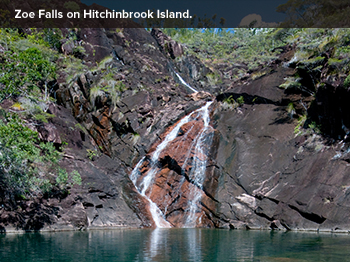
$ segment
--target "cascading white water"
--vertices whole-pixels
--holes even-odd
[[[145,157],[143,157],[134,168],[129,177],[138,191],[149,203],[150,208],[149,210],[151,214],[155,224],[157,228],[170,228],[171,226],[165,219],[163,214],[161,211],[153,201],[146,195],[146,191],[151,183],[153,178],[156,171],[155,167],[155,163],[153,164],[152,165],[151,169],[143,180],[140,186],[136,183],[138,179],[141,174],[139,169],[145,160]]]
[[[194,143],[195,147],[195,152],[194,157],[192,161],[192,168],[190,172],[189,177],[193,184],[197,186],[190,194],[191,198],[190,203],[190,208],[184,227],[194,227],[197,223],[195,213],[196,215],[197,205],[202,195],[203,184],[205,177],[207,161],[208,149],[205,145],[210,145],[212,141],[214,133],[213,134],[213,129],[209,124],[210,120],[208,108],[204,111],[203,118],[204,122],[204,126],[200,133],[197,136]]]
[[[187,227],[194,227],[196,222],[194,218],[198,202],[200,200],[205,174],[207,159],[201,159],[209,153],[205,151],[206,145],[211,144],[213,135],[212,128],[209,124],[210,120],[209,115],[209,107],[213,102],[211,101],[206,103],[206,105],[183,118],[175,126],[158,146],[152,154],[150,160],[150,166],[148,172],[142,180],[140,179],[141,173],[140,169],[146,160],[145,157],[141,159],[130,174],[130,178],[138,191],[150,204],[150,208],[149,210],[156,225],[156,227],[166,228],[167,227],[171,227],[170,223],[166,221],[164,215],[154,202],[149,197],[151,193],[150,190],[155,178],[155,176],[159,170],[158,164],[159,157],[163,150],[167,148],[168,144],[175,139],[178,135],[181,127],[193,119],[203,119],[203,127],[194,140],[190,149],[191,151],[194,148],[195,155],[192,161],[192,167],[189,176],[190,181],[197,187],[191,194],[192,198],[190,204],[190,208],[188,211],[188,217],[184,226]],[[186,166],[189,159],[187,155],[183,168]]]
[[[198,91],[185,82],[181,76],[176,72],[174,71],[176,75],[182,84],[189,88],[191,90],[196,93],[197,91],[198,93]]]

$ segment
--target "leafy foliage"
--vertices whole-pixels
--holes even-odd
[[[80,7],[79,6],[76,2],[70,1],[64,3],[64,8],[65,8],[69,10],[74,12],[78,12],[80,11]]]
[[[348,75],[345,80],[344,82],[344,86],[346,87],[350,87],[350,75]]]
[[[10,198],[20,195],[24,196],[37,195],[49,192],[55,185],[64,190],[75,183],[80,183],[79,176],[77,173],[69,174],[58,166],[60,155],[52,143],[46,143],[40,142],[37,133],[24,125],[24,123],[18,116],[13,114],[4,121],[0,119],[0,182],[3,187],[6,187]],[[57,176],[56,181],[52,179]]]
[[[48,83],[56,77],[56,67],[55,62],[58,55],[57,51],[60,46],[61,31],[57,29],[30,29],[28,34],[21,33],[16,29],[0,29],[0,43],[5,52],[0,54],[0,100],[9,99],[14,102],[12,107],[18,114],[2,112],[2,119],[0,119],[0,188],[5,190],[6,195],[10,200],[20,196],[24,198],[50,193],[54,188],[65,191],[72,185],[81,183],[80,175],[75,171],[68,173],[58,165],[60,158],[60,153],[51,142],[45,143],[39,140],[38,133],[29,128],[31,122],[46,122],[55,115],[47,113],[48,105],[52,100],[49,96]]]
[[[243,105],[244,103],[244,98],[243,96],[239,96],[236,100],[234,99],[233,95],[229,95],[231,96],[225,98],[223,101],[223,102],[233,108],[236,108]]]
[[[2,85],[0,88],[0,100],[14,96],[22,95],[25,96],[29,95],[30,93],[38,83],[40,81],[46,82],[50,79],[54,78],[56,69],[55,64],[40,50],[36,47],[30,47],[22,51],[15,48],[6,52],[5,53],[2,58],[5,62],[1,64],[0,78],[0,82]]]
[[[278,6],[277,11],[283,13],[287,14],[287,20],[281,25],[284,27],[302,27],[306,28],[317,27],[343,27],[349,24],[349,18],[348,14],[350,9],[348,0],[328,1],[330,0],[290,0],[283,4]]]
[[[102,99],[105,97],[111,101],[113,107],[115,107],[120,98],[122,93],[128,89],[122,80],[115,80],[115,76],[119,72],[114,68],[109,68],[109,64],[112,60],[105,59],[99,63],[98,68],[103,69],[99,72],[101,73],[100,78],[93,86],[90,90],[90,99],[93,106],[95,106],[98,99]]]
[[[280,31],[278,38],[275,34],[278,29],[258,29],[238,28],[229,30],[213,28],[209,29],[169,28],[164,28],[164,32],[173,38],[173,39],[182,43],[187,47],[186,51],[200,58],[203,62],[211,64],[227,63],[236,64],[238,63],[247,65],[247,69],[242,69],[238,76],[243,75],[249,70],[254,70],[263,65],[276,59],[281,50],[277,48],[286,44],[287,32],[284,36]]]
[[[31,32],[31,33],[27,35],[27,39],[31,42],[42,46],[51,48],[57,51],[60,49],[61,45],[62,34],[61,30],[60,30],[56,28],[46,28],[41,30],[33,28],[32,27]]]

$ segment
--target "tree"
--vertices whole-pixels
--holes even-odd
[[[333,28],[338,27],[350,27],[350,19],[349,15],[350,8],[350,4],[348,0],[339,0],[335,1],[325,0],[290,0],[286,3],[278,6],[277,11],[283,13],[287,15],[287,20],[280,25],[283,27],[297,27],[302,28],[300,27],[308,28],[313,27],[317,28],[324,27],[324,28],[329,27]]]

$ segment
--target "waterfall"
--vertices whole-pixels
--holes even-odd
[[[210,120],[209,111],[206,109],[203,114],[204,126],[203,128],[196,138],[195,145],[195,156],[192,161],[192,168],[190,172],[189,177],[193,184],[197,186],[191,193],[192,200],[190,202],[190,208],[188,216],[184,225],[184,227],[195,227],[196,223],[195,213],[197,209],[197,204],[201,197],[201,190],[203,190],[203,184],[205,177],[206,166],[207,162],[207,158],[202,156],[207,156],[209,149],[206,145],[211,145],[213,137],[213,128],[209,124]]]
[[[137,183],[138,178],[141,174],[140,169],[141,165],[145,162],[145,157],[143,157],[134,168],[129,177],[140,194],[149,202],[150,208],[149,210],[151,214],[155,224],[157,228],[170,228],[171,226],[165,219],[163,214],[161,211],[153,201],[146,195],[146,191],[148,188],[156,171],[156,170],[153,165],[152,169],[151,170],[143,181],[141,186],[138,186]]]
[[[189,88],[191,90],[196,93],[198,92],[197,90],[193,88],[183,80],[183,79],[178,73],[174,71],[176,75],[182,84]]]
[[[180,120],[170,132],[166,136],[160,144],[156,148],[152,154],[141,159],[130,174],[130,178],[138,191],[149,203],[149,210],[156,225],[156,227],[171,227],[171,224],[166,220],[164,215],[158,206],[151,200],[150,196],[152,192],[152,186],[155,181],[155,177],[160,170],[160,156],[164,150],[169,150],[169,145],[179,136],[180,130],[185,124],[191,121],[200,121],[202,127],[193,140],[184,160],[181,166],[182,170],[189,169],[187,176],[188,179],[193,186],[190,193],[191,199],[188,199],[188,207],[185,211],[187,218],[184,218],[183,227],[192,227],[196,226],[196,217],[197,207],[202,196],[203,184],[205,177],[208,151],[209,151],[213,136],[213,129],[210,125],[209,108],[213,102],[211,101],[199,109],[194,111]],[[180,185],[185,181],[185,174],[182,174]],[[147,166],[147,172],[141,173],[145,166]],[[191,152],[194,153],[193,158],[189,157]],[[167,207],[165,207],[165,212],[167,211]]]

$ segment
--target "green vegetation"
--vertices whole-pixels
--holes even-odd
[[[26,127],[24,123],[17,115],[13,114],[7,116],[5,120],[0,120],[0,176],[1,186],[6,189],[12,199],[17,196],[29,196],[38,195],[50,192],[55,185],[65,191],[68,186],[81,183],[80,176],[77,172],[69,174],[63,169],[58,166],[58,162],[60,158],[60,154],[56,149],[52,143],[44,143],[39,141],[38,133]]]
[[[95,107],[97,99],[101,99],[106,98],[111,101],[112,107],[115,107],[120,98],[122,93],[127,90],[126,86],[122,80],[116,80],[114,76],[118,74],[118,71],[114,68],[110,68],[109,63],[113,62],[112,61],[112,57],[108,57],[100,62],[98,66],[99,67],[93,70],[99,70],[100,74],[100,79],[93,86],[90,90],[90,98],[91,104]]]
[[[96,150],[87,149],[87,156],[91,161],[94,160],[94,159],[98,154]]]
[[[170,36],[175,40],[184,44],[187,48],[185,49],[187,53],[197,56],[204,62],[208,64],[229,63],[235,64],[239,63],[247,65],[247,69],[242,69],[241,74],[242,75],[249,70],[255,70],[259,67],[277,58],[278,54],[282,51],[277,48],[285,44],[284,39],[276,35],[276,29],[257,29],[237,28],[233,30],[217,29],[191,29],[181,28],[177,29],[171,28],[164,28],[164,32]]]
[[[344,87],[350,87],[350,75],[348,75],[345,80],[344,83]]]
[[[26,96],[30,94],[37,85],[39,81],[43,81],[46,86],[47,82],[55,76],[55,65],[47,58],[44,55],[37,47],[32,47],[22,51],[9,51],[4,54],[3,58],[7,62],[2,64],[0,81],[4,86],[4,88],[0,90],[0,99],[3,100],[12,96],[20,96],[18,95]]]
[[[279,86],[280,88],[289,89],[300,89],[301,87],[301,83],[299,81],[302,79],[293,77],[289,77],[287,78],[286,78],[284,83]]]
[[[12,113],[2,109],[0,116],[0,190],[6,189],[5,194],[11,201],[19,197],[22,199],[49,194],[54,191],[68,192],[68,188],[76,184],[81,184],[81,178],[77,170],[70,173],[59,166],[62,148],[55,147],[53,143],[40,141],[38,133],[29,127],[44,123],[56,116],[47,112],[48,106],[54,99],[50,97],[50,82],[56,78],[57,65],[56,63],[60,55],[57,51],[60,47],[61,31],[57,29],[29,29],[28,33],[24,34],[15,29],[0,29],[0,45],[5,51],[0,54],[0,103],[7,99],[12,103],[11,109]]]
[[[349,2],[346,0],[339,0],[335,2],[331,1],[321,1],[309,0],[297,1],[289,0],[284,4],[278,5],[277,11],[287,14],[287,19],[283,22],[282,26],[284,27],[313,28],[317,27],[321,28],[338,27],[344,27],[349,24]]]
[[[230,106],[231,107],[236,108],[243,105],[244,103],[244,97],[242,96],[239,97],[235,100],[233,96],[234,95],[232,95],[228,97],[223,100],[223,102]]]
[[[290,115],[290,116],[292,119],[295,113],[296,113],[295,108],[293,102],[290,102],[287,107],[287,111]]]
[[[79,6],[76,2],[70,1],[64,3],[64,8],[65,8],[69,10],[74,12],[78,12],[80,11],[80,7]]]
[[[280,28],[276,29],[240,28],[231,30],[221,29],[182,29],[166,28],[164,32],[185,46],[185,53],[195,56],[205,63],[212,73],[207,73],[207,80],[210,85],[225,83],[226,79],[245,83],[259,78],[270,73],[276,63],[280,63],[284,66],[294,68],[294,75],[289,75],[280,86],[289,93],[300,94],[310,97],[309,102],[319,89],[325,86],[327,82],[333,81],[344,88],[350,88],[350,29],[340,28],[326,28],[322,29],[300,28]],[[306,130],[315,133],[319,132],[319,119],[311,119],[307,114],[307,109],[311,103],[300,101],[299,105],[290,103],[286,109],[291,118],[299,118],[298,114],[305,114],[296,126],[296,134]],[[278,9],[290,15],[296,15],[295,11],[301,8],[309,8],[301,2],[290,1],[285,5]],[[228,97],[223,102],[231,107],[235,107],[239,105],[232,97]],[[322,6],[316,6],[321,12],[325,11]],[[282,51],[284,56],[279,58]],[[295,108],[299,108],[297,114]],[[288,57],[293,54],[292,58]]]
[[[305,115],[303,115],[299,117],[297,125],[294,129],[294,133],[297,137],[298,136],[302,134],[302,129],[307,118],[307,116]]]
[[[49,96],[50,82],[56,78],[58,69],[65,77],[67,88],[73,88],[80,77],[88,71],[93,75],[94,83],[87,83],[84,95],[89,98],[93,107],[108,103],[113,108],[128,88],[126,77],[133,71],[130,69],[122,71],[116,66],[112,56],[107,57],[97,64],[95,68],[88,68],[89,63],[83,64],[80,58],[86,55],[83,46],[76,44],[77,38],[73,30],[66,43],[74,42],[73,55],[59,53],[62,35],[61,31],[54,29],[30,30],[29,34],[13,29],[0,29],[0,44],[4,52],[0,52],[0,102],[10,100],[12,105],[10,109],[18,114],[1,116],[0,125],[0,186],[9,188],[13,196],[21,195],[26,196],[43,194],[55,188],[65,190],[75,183],[81,183],[76,172],[69,174],[58,166],[60,152],[50,143],[44,143],[39,140],[37,133],[27,127],[40,123],[46,123],[55,116],[48,113],[48,104],[55,100]],[[290,92],[302,92],[311,96],[315,94],[319,88],[326,84],[326,76],[331,82],[333,78],[346,88],[350,87],[350,29],[302,29],[296,28],[262,29],[238,28],[233,30],[213,29],[166,28],[163,31],[175,40],[184,44],[185,54],[198,57],[209,69],[205,80],[212,86],[225,85],[227,80],[240,80],[245,83],[260,78],[274,70],[274,64],[281,63],[295,69],[295,74],[288,76],[280,87]],[[318,123],[310,120],[298,102],[294,101],[285,108],[292,118],[300,118],[294,131],[298,135],[308,129],[315,133],[319,132]],[[227,107],[235,108],[244,104],[244,97],[229,96],[222,101]],[[279,57],[281,53],[292,49],[295,56],[288,62]],[[67,2],[64,7],[71,10],[79,8],[74,2]],[[95,151],[88,150],[86,156],[92,160],[96,155]],[[136,132],[131,138],[134,145],[141,138]],[[167,77],[155,79],[156,84],[168,81]],[[125,41],[125,47],[137,45],[136,43]],[[134,93],[145,88],[140,84],[139,88],[134,88]],[[77,125],[76,127],[86,132],[84,127]],[[122,30],[116,30],[122,35]],[[145,63],[144,70],[148,70]],[[119,118],[124,117],[121,112]]]
[[[211,86],[216,86],[220,84],[222,84],[222,80],[220,74],[213,72],[215,73],[208,73],[206,76],[208,81]]]
[[[341,77],[345,74],[349,76],[350,66],[350,30],[346,29],[336,29],[282,28],[277,29],[237,28],[233,30],[217,29],[208,29],[164,28],[164,32],[170,36],[175,40],[184,44],[186,53],[196,56],[204,62],[214,72],[213,67],[224,64],[228,67],[231,63],[233,67],[231,77],[239,79],[250,75],[251,79],[256,79],[269,72],[264,69],[275,61],[286,47],[295,47],[295,51],[294,56],[287,65],[297,68],[297,74],[293,77],[287,78],[285,83],[280,87],[288,89],[289,88],[304,90],[302,91],[312,95],[315,92],[314,88],[320,81],[321,72],[326,68],[329,73]],[[310,88],[307,83],[303,83],[304,79],[299,76],[306,72],[309,74],[312,82]],[[212,84],[222,79],[214,74],[208,74],[207,78]],[[229,77],[223,73],[223,78]]]
[[[10,98],[16,101],[14,107],[22,112],[23,116],[30,117],[43,122],[47,122],[49,118],[54,116],[47,113],[48,105],[51,100],[49,96],[49,82],[56,77],[56,67],[55,62],[59,54],[53,49],[57,49],[60,35],[54,29],[47,29],[40,31],[32,29],[30,34],[25,37],[20,34],[17,30],[11,29],[0,29],[0,44],[6,47],[6,51],[0,55],[2,62],[0,68],[0,102]]]
[[[245,97],[241,96],[237,98],[236,101],[239,105],[240,106],[244,104],[244,98]]]

